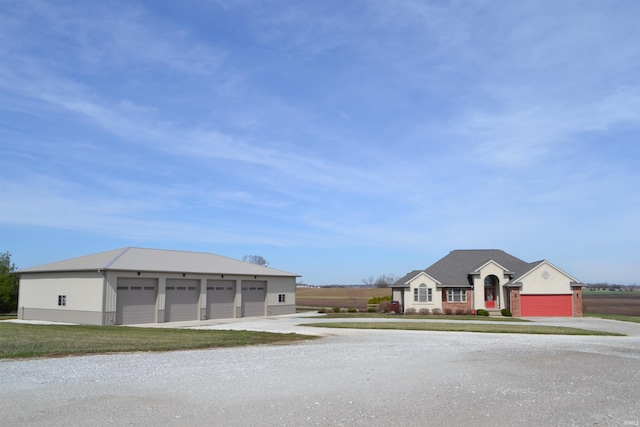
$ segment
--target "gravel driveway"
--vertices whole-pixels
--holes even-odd
[[[349,426],[428,425],[519,425],[534,426],[639,425],[640,413],[640,325],[631,326],[632,337],[549,336],[436,332],[312,329],[327,336],[313,341],[287,345],[159,353],[141,353],[0,362],[0,410],[2,425],[31,426],[141,425],[276,426],[339,425]],[[295,324],[314,321],[293,316],[275,319],[212,324],[206,327],[232,329],[252,329],[262,322],[263,329],[298,330]]]

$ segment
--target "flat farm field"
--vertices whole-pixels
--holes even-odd
[[[366,309],[369,298],[376,297],[391,296],[391,289],[387,288],[296,288],[296,302],[297,306],[305,307],[330,308],[336,307]]]
[[[583,309],[585,313],[596,314],[608,314],[634,316],[640,316],[640,292],[636,291],[630,292],[596,292],[592,293],[586,292],[583,293]]]
[[[391,290],[387,288],[296,288],[296,301],[298,306],[320,308],[331,308],[336,307],[365,309],[369,298],[391,295]],[[640,316],[640,292],[635,291],[631,292],[615,292],[583,293],[583,309],[585,313],[598,314],[606,314],[636,316]]]

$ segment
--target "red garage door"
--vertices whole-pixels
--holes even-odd
[[[521,295],[521,316],[526,317],[560,316],[572,316],[572,295]]]

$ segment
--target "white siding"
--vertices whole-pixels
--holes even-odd
[[[435,308],[442,309],[442,297],[441,290],[436,287],[437,283],[432,278],[422,272],[409,282],[410,287],[405,290],[405,305],[404,309],[413,308],[418,311],[423,308],[431,310]],[[414,299],[414,290],[419,289],[422,284],[426,284],[426,289],[430,289],[432,297],[431,301],[423,302],[416,302]]]
[[[572,294],[571,284],[574,280],[569,276],[555,267],[548,263],[544,262],[539,265],[521,278],[520,281],[523,284],[521,294]]]
[[[67,295],[65,309],[69,310],[90,311],[96,311],[101,312],[103,300],[103,276],[98,272],[71,272],[69,273],[56,273],[22,274],[20,280],[19,307],[25,307],[43,309],[58,309],[58,295]]]
[[[45,320],[63,322],[102,325],[103,288],[104,279],[101,273],[97,272],[41,273],[21,273],[18,308],[18,315],[20,319],[31,320]],[[58,305],[62,298],[65,305]]]

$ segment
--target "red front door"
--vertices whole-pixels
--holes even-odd
[[[494,288],[490,287],[492,288],[485,288],[485,307],[488,308],[495,308],[495,301]]]

